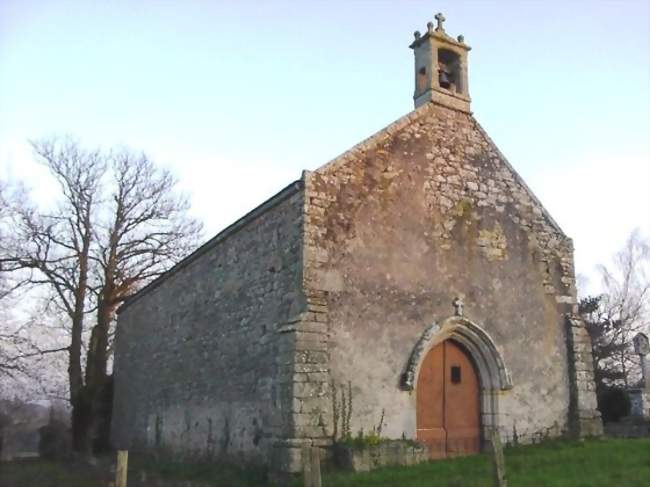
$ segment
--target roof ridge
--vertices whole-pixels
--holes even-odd
[[[481,134],[496,151],[498,156],[504,164],[513,175],[516,180],[531,198],[539,207],[543,215],[545,216],[552,227],[565,237],[570,239],[551,215],[525,181],[516,170],[486,131],[481,125],[476,118],[472,116],[477,128]]]
[[[352,159],[360,154],[368,151],[375,147],[383,136],[387,135],[391,135],[417,120],[424,114],[430,112],[434,103],[426,103],[399,118],[387,126],[364,139],[339,155],[310,172],[318,172],[334,168]]]
[[[450,110],[463,111],[431,101],[402,116],[387,126],[366,138],[349,149],[312,171],[306,172],[319,172],[334,169],[343,164],[376,147],[383,137],[392,135],[424,115],[434,110],[434,106],[442,107]],[[545,217],[554,229],[567,238],[569,238],[516,170],[471,112],[467,114],[474,123],[481,134],[496,151],[501,160],[517,181],[539,207]]]
[[[220,231],[216,234],[180,260],[167,270],[155,278],[126,299],[119,307],[117,311],[118,314],[141,297],[156,288],[170,277],[193,262],[206,253],[262,215],[296,193],[302,190],[303,184],[302,178],[292,182],[276,193]]]

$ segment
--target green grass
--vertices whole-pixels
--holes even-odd
[[[576,441],[552,441],[538,445],[505,449],[508,484],[512,487],[619,487],[650,486],[650,438],[625,440],[619,439]],[[492,486],[492,468],[488,455],[480,455],[449,460],[429,462],[412,467],[386,468],[367,473],[324,471],[323,487],[353,487],[375,486],[426,487],[434,486],[461,487]],[[156,462],[152,459],[133,456],[130,460],[129,487],[140,487],[156,485],[151,479],[160,478],[168,480],[191,480],[215,487],[259,487],[264,485],[264,471],[217,464],[188,464],[168,462]],[[94,468],[78,464],[67,464],[36,460],[0,464],[0,487],[105,487],[111,476],[106,468]],[[142,469],[149,472],[147,483],[140,483],[138,474]],[[296,480],[295,485],[302,486],[302,480]]]
[[[609,440],[571,441],[553,441],[538,445],[505,449],[507,479],[510,487],[526,486],[535,487],[577,487],[650,486],[650,439]],[[487,454],[442,461],[433,461],[408,468],[404,467],[387,468],[365,473],[326,472],[323,479],[323,487],[347,487],[380,486],[423,487],[428,486],[467,487],[492,486],[492,467]]]
[[[210,463],[185,463],[165,461],[157,461],[152,457],[129,455],[128,487],[146,487],[159,485],[158,480],[177,481],[181,485],[188,480],[213,487],[259,487],[265,485],[266,472],[258,468],[243,468],[232,464]],[[114,474],[109,470],[112,458],[100,458],[99,466],[93,467],[80,463],[66,463],[35,459],[0,464],[0,487],[106,487],[109,481],[114,480]],[[147,471],[146,481],[142,482],[140,472]]]
[[[77,464],[67,464],[37,459],[31,459],[0,464],[0,487],[106,487],[108,483],[108,478],[105,473],[88,466]]]
[[[149,479],[161,478],[166,480],[193,481],[207,484],[213,487],[259,487],[265,485],[266,473],[262,468],[250,466],[246,468],[232,464],[219,462],[205,463],[187,463],[164,461],[156,461],[153,457],[135,456],[129,460],[129,477],[136,479],[138,473],[143,470],[149,473]],[[155,481],[150,483],[155,486]],[[140,486],[139,482],[136,486]]]

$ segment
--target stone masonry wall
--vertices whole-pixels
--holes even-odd
[[[576,309],[572,246],[471,115],[430,103],[404,117],[325,166],[305,176],[305,260],[304,281],[307,293],[319,293],[326,298],[321,304],[329,329],[328,355],[332,380],[336,387],[352,385],[352,432],[372,430],[384,415],[383,434],[391,438],[415,438],[415,392],[400,391],[400,377],[411,352],[425,328],[453,314],[452,302],[457,295],[465,300],[465,315],[492,336],[512,375],[513,389],[499,392],[499,424],[503,435],[524,440],[564,432],[580,418],[586,424],[599,424],[584,342],[584,325],[574,317]],[[571,336],[567,337],[567,318],[572,320]]]
[[[577,313],[572,246],[471,115],[430,102],[293,184],[233,225],[123,307],[119,317],[116,343],[113,441],[118,448],[158,448],[205,458],[224,456],[266,461],[280,471],[298,471],[302,446],[327,446],[342,430],[341,393],[352,390],[351,432],[372,431],[383,417],[382,435],[391,438],[415,438],[415,391],[402,390],[400,382],[413,348],[426,330],[454,314],[452,303],[457,296],[465,301],[465,317],[489,333],[512,378],[512,390],[489,390],[500,406],[492,412],[503,435],[525,441],[570,430],[580,435],[600,433],[600,421],[595,403],[589,338]]]
[[[282,372],[293,359],[293,335],[282,330],[290,318],[305,309],[305,302],[301,290],[302,226],[303,194],[299,182],[293,184],[198,251],[197,255],[125,307],[119,315],[116,341],[115,396],[112,433],[115,446],[131,448],[159,448],[200,458],[224,456],[266,460],[276,439],[286,437],[289,426],[288,384]]]

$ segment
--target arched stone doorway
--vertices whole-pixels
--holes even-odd
[[[511,378],[502,356],[494,342],[487,332],[478,325],[462,316],[453,316],[443,321],[442,324],[434,323],[425,329],[413,349],[402,377],[402,389],[409,391],[415,391],[416,399],[416,424],[417,422],[417,382],[430,351],[446,341],[450,341],[459,346],[473,366],[478,381],[479,401],[479,449],[489,437],[490,430],[499,428],[500,422],[499,401],[504,391],[510,390],[513,386]]]
[[[418,377],[416,391],[416,417],[417,425],[416,432],[417,440],[427,446],[432,458],[443,458],[478,453],[480,449],[480,400],[479,379],[472,360],[462,346],[452,340],[446,340],[429,350],[421,365]]]

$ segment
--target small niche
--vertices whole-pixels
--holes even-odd
[[[418,92],[422,93],[426,90],[427,82],[427,78],[426,67],[421,67],[418,71],[417,78],[417,82]]]

